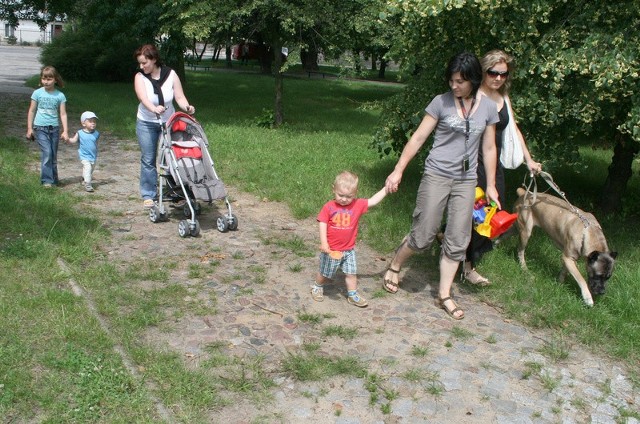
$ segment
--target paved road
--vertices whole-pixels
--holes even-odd
[[[40,72],[41,65],[39,61],[40,47],[11,46],[3,45],[0,48],[0,90],[5,93],[31,93],[33,89],[24,85],[26,79]]]

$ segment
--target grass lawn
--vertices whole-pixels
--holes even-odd
[[[144,387],[137,387],[112,350],[114,342],[104,335],[77,298],[58,288],[65,283],[55,260],[59,257],[70,263],[88,263],[94,258],[93,247],[105,233],[98,222],[66,207],[67,195],[42,191],[34,175],[23,172],[30,158],[16,141],[3,136],[0,140],[0,164],[3,175],[0,188],[4,217],[0,224],[0,279],[4,282],[0,297],[0,319],[3,333],[0,351],[0,417],[9,411],[15,416],[39,416],[31,408],[53,411],[64,421],[80,422],[100,420],[89,406],[97,395],[108,400],[111,416],[116,422],[153,421],[153,405]],[[216,169],[225,183],[237,189],[287,204],[296,218],[312,217],[331,196],[331,183],[337,173],[346,168],[360,175],[360,196],[369,196],[380,188],[395,164],[395,158],[381,158],[369,147],[380,113],[380,103],[400,89],[397,85],[341,80],[287,78],[284,83],[284,126],[278,129],[265,128],[273,102],[273,79],[264,75],[215,71],[187,73],[186,93],[208,137]],[[527,250],[530,273],[521,271],[515,258],[516,238],[507,239],[481,261],[481,271],[495,283],[487,288],[466,287],[488,302],[499,306],[506,316],[536,328],[554,329],[560,341],[578,341],[590,348],[613,357],[630,368],[636,385],[640,384],[640,270],[639,227],[640,205],[635,194],[628,197],[623,214],[600,218],[611,249],[619,252],[618,262],[606,295],[595,299],[594,308],[584,307],[577,285],[569,277],[563,285],[555,281],[560,268],[560,253],[541,232],[535,232]],[[68,113],[73,123],[83,110],[91,109],[100,117],[100,130],[135,139],[136,101],[132,84],[68,84],[64,91],[69,100]],[[388,197],[364,219],[359,237],[382,254],[390,255],[409,228],[422,164],[415,160],[405,173],[400,192]],[[611,156],[609,152],[584,150],[585,168],[579,173],[565,169],[547,169],[575,205],[593,211],[592,199],[604,180]],[[107,264],[90,276],[96,285],[110,284],[119,277]],[[523,171],[508,171],[508,186],[512,195],[524,176]],[[182,406],[196,410],[218,402],[214,397],[194,400],[202,403]],[[639,193],[638,168],[636,163],[628,192]],[[414,261],[413,266],[434,267],[436,258],[428,256]],[[154,302],[134,292],[131,303],[146,301],[151,311]],[[87,317],[81,324],[67,321],[68,312]],[[71,388],[73,401],[59,398],[61,387]],[[178,387],[181,379],[197,378],[186,372],[174,376]],[[170,286],[157,297],[176,298]],[[179,361],[175,358],[161,358],[168,368]],[[79,406],[74,410],[61,410],[71,402]],[[160,274],[148,278],[162,278],[161,270],[143,270]],[[138,324],[147,326],[150,315]],[[125,342],[132,334],[119,335]],[[135,352],[140,357],[154,353]]]

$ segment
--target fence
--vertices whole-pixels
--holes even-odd
[[[38,45],[43,44],[50,43],[52,38],[62,32],[62,23],[51,23],[42,31],[36,24],[31,21],[21,21],[20,25],[16,28],[9,26],[6,21],[0,21],[4,24],[4,28],[0,35],[0,44],[17,44],[21,45],[32,44]]]

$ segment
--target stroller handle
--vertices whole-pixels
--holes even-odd
[[[158,123],[161,127],[164,132],[166,129],[166,123],[162,121],[162,116],[160,114],[156,113],[156,117],[158,121]]]

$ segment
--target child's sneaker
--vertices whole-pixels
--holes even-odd
[[[313,285],[311,288],[311,295],[314,301],[321,302],[324,300],[323,291],[323,286]]]
[[[91,183],[87,183],[83,186],[85,187],[85,191],[88,192],[94,192],[94,188],[92,187]]]
[[[363,298],[356,293],[356,294],[349,296],[348,297],[348,303],[360,307],[364,307],[368,306],[368,302]]]

